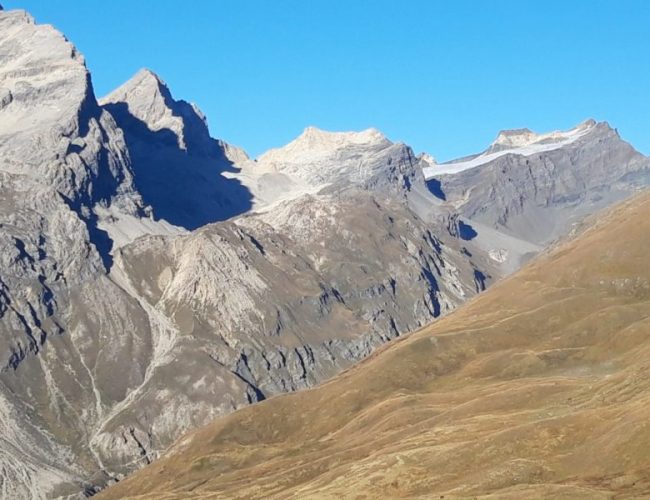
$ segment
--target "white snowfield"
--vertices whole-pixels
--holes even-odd
[[[466,161],[438,164],[423,168],[424,175],[427,180],[443,174],[453,174],[481,166],[503,156],[511,154],[525,156],[529,156],[562,148],[578,140],[587,134],[596,126],[596,121],[589,120],[566,132],[558,131],[542,134],[537,134],[526,129],[511,131],[502,131],[490,148],[483,153]],[[494,148],[505,148],[495,151]]]

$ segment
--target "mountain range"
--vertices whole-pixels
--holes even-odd
[[[482,153],[442,165],[373,129],[360,132],[326,132],[310,126],[293,142],[251,160],[243,150],[211,137],[205,117],[197,106],[175,98],[161,78],[145,69],[106,97],[97,99],[82,54],[54,27],[38,24],[24,11],[0,11],[0,353],[0,496],[41,498],[89,496],[155,460],[185,432],[270,396],[312,387],[344,371],[386,343],[446,315],[566,236],[581,229],[583,218],[631,195],[650,183],[650,160],[633,149],[608,124],[587,121],[571,131],[538,135],[528,130],[505,131]]]

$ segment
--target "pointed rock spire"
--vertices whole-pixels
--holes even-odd
[[[132,125],[145,125],[150,131],[159,133],[159,138],[165,142],[176,142],[179,147],[191,153],[210,153],[216,146],[210,136],[205,116],[195,105],[182,100],[175,100],[172,95],[166,83],[154,72],[146,68],[140,70],[129,80],[104,98],[100,100],[100,104],[113,113],[122,125],[128,126],[128,122],[136,121]]]

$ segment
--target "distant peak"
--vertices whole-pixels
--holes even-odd
[[[516,147],[531,143],[536,141],[539,135],[527,128],[520,128],[518,129],[513,129],[503,130],[499,132],[496,139],[491,146]]]
[[[575,128],[591,128],[597,125],[597,123],[595,119],[589,118],[581,123]]]
[[[588,132],[599,124],[593,119],[588,119],[568,131],[555,131],[541,134],[534,132],[527,128],[512,129],[500,131],[497,137],[488,150],[490,152],[506,149],[525,147],[534,144],[544,142],[561,142],[571,139]]]
[[[388,140],[380,131],[375,128],[370,128],[359,132],[353,131],[344,132],[326,131],[314,126],[308,126],[295,141],[309,141],[321,143],[338,144],[349,143],[362,143],[382,141]]]
[[[303,160],[306,158],[311,159],[319,157],[326,157],[351,146],[372,147],[389,145],[390,141],[376,128],[371,128],[361,131],[335,132],[323,130],[313,126],[308,126],[295,140],[280,148],[269,150],[258,158],[259,161],[269,161],[276,162],[289,161],[297,159]]]
[[[157,87],[167,95],[169,91],[167,84],[153,71],[147,68],[142,68],[124,85],[130,85],[133,87]]]
[[[520,129],[515,129],[503,130],[499,132],[497,140],[500,138],[506,138],[522,136],[531,136],[536,135],[534,132],[527,128],[518,128]]]
[[[438,163],[435,157],[434,157],[428,153],[422,152],[418,157],[420,160],[426,163],[430,166],[434,166],[438,164]]]
[[[152,80],[161,85],[167,86],[165,83],[155,72],[148,68],[142,68],[134,75],[133,79],[146,80]]]
[[[155,73],[148,68],[141,69],[127,81],[108,95],[100,100],[100,103],[129,101],[133,98],[139,99],[146,95],[151,96],[159,94],[166,101],[171,100],[171,93],[165,82]]]

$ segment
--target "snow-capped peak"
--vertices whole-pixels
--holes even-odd
[[[589,119],[568,131],[556,131],[540,134],[534,132],[527,128],[501,131],[488,150],[488,152],[492,152],[504,149],[509,149],[525,147],[538,143],[546,143],[563,142],[582,135],[597,125],[594,119]]]
[[[595,120],[590,119],[583,122],[574,128],[567,131],[555,131],[547,133],[538,134],[528,129],[520,129],[500,131],[497,138],[485,152],[465,160],[446,163],[425,167],[423,170],[426,180],[439,175],[456,173],[483,165],[500,157],[509,154],[527,156],[559,149],[565,146],[572,144],[600,126]]]

